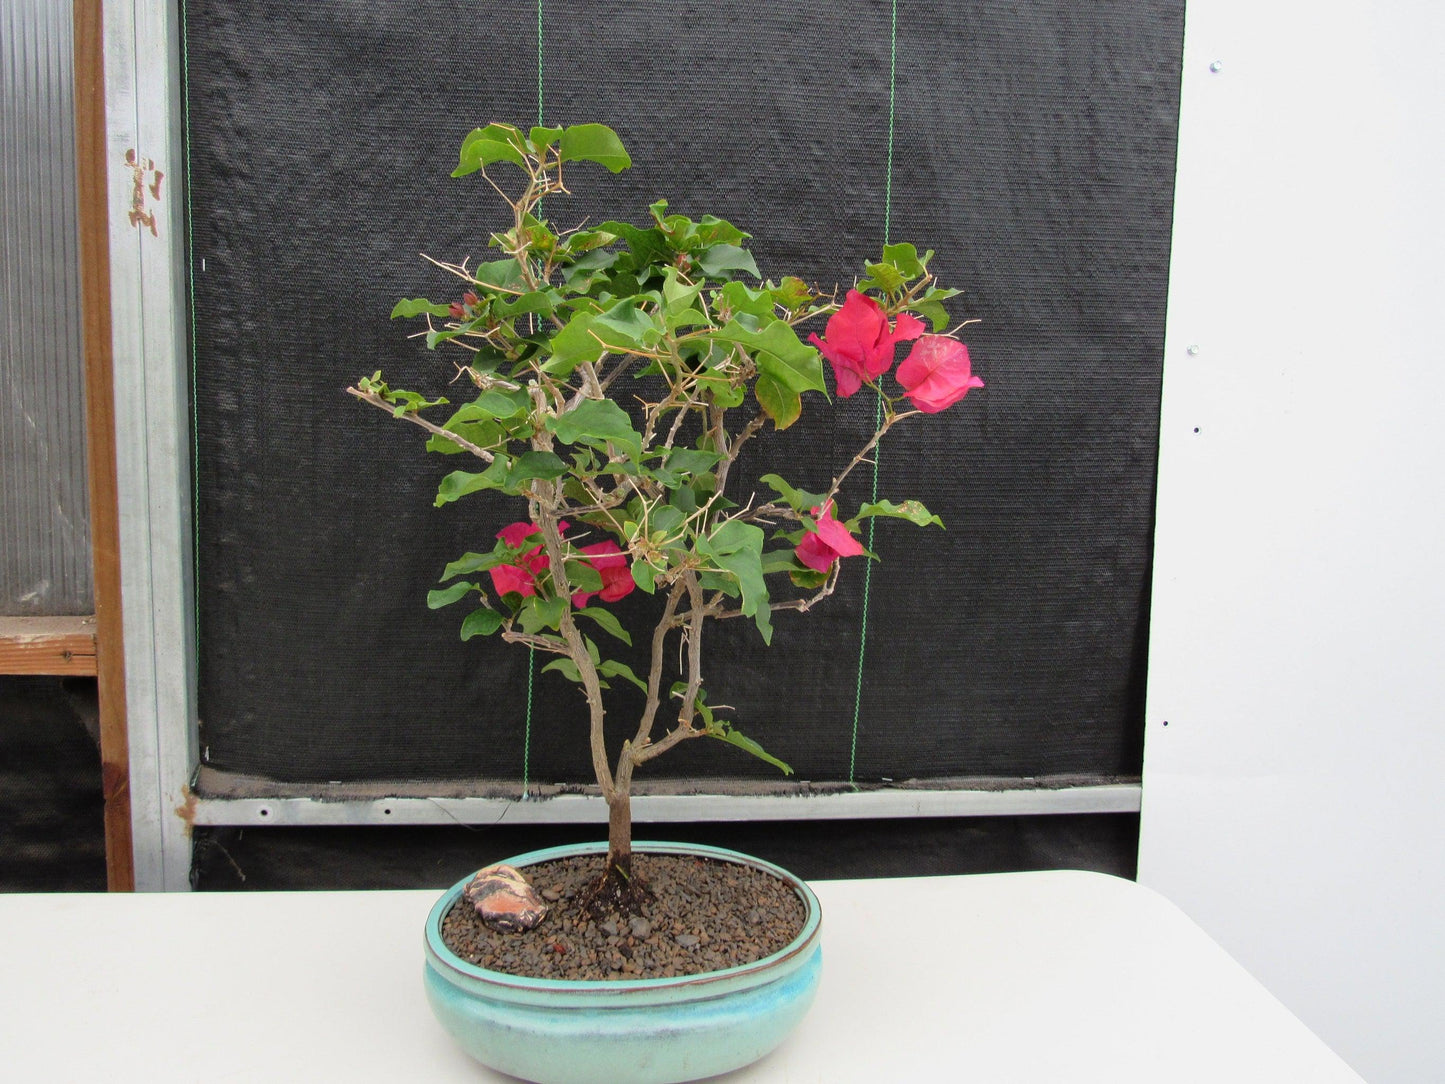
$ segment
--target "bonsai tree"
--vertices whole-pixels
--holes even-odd
[[[448,563],[428,606],[471,602],[460,637],[492,635],[554,657],[546,667],[578,685],[588,707],[591,763],[610,814],[607,864],[589,902],[633,910],[648,892],[632,871],[630,796],[634,771],[685,741],[712,737],[792,772],[709,703],[704,658],[705,632],[711,622],[748,619],[768,643],[776,610],[808,611],[835,591],[844,558],[871,557],[857,537],[862,519],[894,516],[922,526],[942,523],[917,501],[875,501],[843,514],[839,490],[890,429],[906,419],[942,411],[981,385],[941,303],[958,292],[940,287],[912,244],[887,245],[841,302],[793,276],[763,281],[741,230],[713,215],[691,220],[657,201],[645,225],[614,221],[567,231],[544,219],[580,163],[598,163],[615,173],[631,165],[617,133],[600,124],[522,129],[495,122],[466,136],[454,178],[478,174],[509,206],[512,219],[488,239],[498,259],[436,264],[460,280],[456,300],[403,299],[391,316],[426,318],[426,345],[455,347],[455,375],[476,394],[460,405],[390,386],[378,371],[347,389],[354,396],[428,431],[428,451],[480,460],[479,469],[452,471],[439,483],[437,506],[491,489],[526,502],[525,516],[494,531],[495,544]],[[825,357],[840,399],[865,391],[877,401],[877,430],[830,479],[796,479],[762,473],[765,499],[734,473],[744,447],[768,430],[789,428],[805,409],[828,409]],[[646,697],[632,734],[611,759],[603,738],[610,682],[633,684]],[[628,630],[609,606],[636,590],[658,597],[645,630]],[[631,644],[634,632],[650,637],[650,664],[639,674],[606,647],[613,640]],[[681,638],[681,679],[663,684],[674,638]],[[908,355],[894,370],[897,347],[910,343]]]

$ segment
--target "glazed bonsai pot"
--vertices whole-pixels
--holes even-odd
[[[471,1056],[491,1068],[539,1084],[588,1084],[604,1081],[656,1084],[697,1080],[748,1065],[778,1046],[811,1006],[821,974],[820,912],[817,898],[802,880],[771,864],[726,849],[692,844],[635,842],[633,853],[691,855],[745,865],[771,873],[791,886],[806,907],[803,929],[780,951],[744,966],[672,978],[607,981],[541,979],[511,975],[475,966],[452,953],[441,937],[442,921],[471,878],[457,882],[434,906],[426,922],[424,981],[429,1002],[440,1023]],[[545,861],[606,852],[605,842],[537,850],[506,860],[517,868]]]

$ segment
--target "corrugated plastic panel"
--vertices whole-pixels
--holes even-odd
[[[0,615],[61,615],[93,612],[85,448],[85,414],[79,285],[72,65],[72,10],[70,0],[6,0],[0,7]]]

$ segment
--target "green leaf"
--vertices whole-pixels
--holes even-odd
[[[444,398],[428,400],[419,393],[407,390],[391,388],[381,377],[381,373],[379,369],[369,378],[363,378],[358,381],[358,389],[364,392],[371,392],[394,406],[394,413],[398,416],[436,405],[446,404],[448,400]]]
[[[505,542],[498,542],[494,550],[486,553],[467,552],[457,559],[447,564],[439,581],[443,582],[456,576],[485,570],[516,562],[516,551],[506,546]]]
[[[719,720],[712,723],[706,730],[709,735],[740,748],[748,753],[781,769],[785,775],[794,774],[793,769],[786,763],[766,752],[759,743],[736,730],[731,723]]]
[[[714,451],[694,449],[675,449],[667,456],[665,469],[679,473],[698,474],[707,472],[720,461],[721,455]]]
[[[680,528],[685,520],[687,513],[670,503],[654,508],[648,518],[648,531],[653,538],[670,536]]]
[[[560,673],[568,680],[580,685],[582,680],[578,666],[569,658],[559,658],[549,663],[541,668],[542,674],[551,671]]]
[[[865,503],[851,523],[866,518],[880,516],[905,519],[919,526],[938,525],[941,529],[944,525],[939,516],[931,513],[920,501],[908,500],[898,504],[885,500],[874,503]]]
[[[549,372],[564,377],[571,374],[580,363],[597,361],[606,349],[599,336],[591,334],[592,323],[597,313],[584,311],[573,315],[568,321],[552,338],[550,346],[552,356],[543,367]]]
[[[753,290],[740,281],[733,280],[725,284],[713,293],[714,307],[719,310],[724,310],[732,316],[746,314],[764,320],[773,318],[774,299],[772,294],[765,290]]]
[[[560,135],[560,157],[562,162],[573,161],[589,161],[602,165],[615,174],[631,166],[631,160],[616,132],[605,125],[592,123],[567,127]]]
[[[634,581],[639,589],[650,595],[655,592],[655,578],[658,570],[646,561],[639,560],[634,562],[631,568]]]
[[[887,293],[896,293],[904,287],[906,280],[903,274],[891,264],[881,263],[866,263],[865,267],[871,278],[869,285],[873,285]],[[866,288],[861,283],[859,289]]]
[[[670,263],[674,252],[665,233],[659,228],[641,229],[629,223],[617,220],[609,220],[600,224],[598,228],[624,241],[634,258],[634,267],[642,267],[660,263]]]
[[[746,549],[754,550],[760,554],[765,538],[763,530],[758,526],[731,518],[718,527],[706,540],[708,550],[714,554],[730,554]]]
[[[507,435],[503,428],[493,419],[493,414],[476,409],[475,404],[469,403],[461,406],[443,425],[443,429],[481,448],[488,449],[498,445]],[[435,433],[427,439],[426,450],[446,454],[457,454],[464,450],[461,445]]]
[[[651,315],[643,312],[630,302],[624,302],[605,312],[578,312],[551,339],[552,359],[545,366],[547,371],[566,376],[581,362],[595,362],[608,350],[626,352],[655,344],[663,332]]]
[[[568,600],[559,598],[544,599],[534,594],[527,598],[518,614],[518,618],[524,632],[535,635],[544,628],[558,629],[562,615],[568,609]]]
[[[795,276],[787,276],[775,287],[769,286],[769,292],[774,302],[793,313],[804,307],[813,297],[812,292],[803,280]]]
[[[736,319],[709,335],[711,339],[740,343],[756,353],[759,370],[795,392],[826,391],[821,360],[817,350],[799,340],[795,330],[784,321],[776,320],[760,330],[750,330]]]
[[[471,591],[478,587],[475,583],[462,581],[445,588],[430,590],[427,595],[427,605],[429,609],[437,609],[454,603]]]
[[[465,641],[479,635],[490,635],[496,632],[502,625],[502,618],[500,614],[489,608],[484,607],[474,611],[465,618],[461,627],[460,638]]]
[[[472,403],[464,405],[453,417],[452,421],[463,422],[484,418],[507,419],[515,417],[527,411],[530,406],[530,400],[525,388],[510,392],[491,389],[482,392]]]
[[[529,481],[536,479],[551,481],[566,473],[568,469],[567,464],[554,453],[534,450],[525,452],[516,460],[507,477],[507,489],[520,489]]]
[[[444,477],[439,485],[434,504],[439,507],[457,500],[463,496],[486,489],[502,489],[506,484],[510,463],[506,456],[498,455],[485,471],[478,473],[463,471],[454,471]]]
[[[797,559],[793,549],[769,551],[762,555],[761,567],[765,576],[781,572],[792,572],[805,568]]]
[[[928,319],[934,332],[942,332],[947,330],[950,319],[949,314],[941,303],[934,301],[917,301],[911,306],[914,311]]]
[[[480,264],[471,272],[474,283],[480,287],[507,291],[524,290],[527,285],[518,261],[514,257]]]
[[[761,550],[765,535],[760,527],[737,520],[728,520],[710,535],[697,541],[696,550],[736,580],[741,594],[741,610],[744,616],[753,617],[765,643],[770,643],[771,633],[769,596],[762,569]]]
[[[699,295],[703,287],[702,282],[689,285],[681,280],[676,268],[669,267],[665,273],[663,291],[665,310],[670,314],[688,309]]]
[[[598,315],[593,320],[592,329],[610,347],[623,350],[655,345],[662,333],[654,317],[630,302],[624,302]]]
[[[679,478],[667,471],[661,473],[668,475],[671,480],[659,477],[665,485],[678,487],[672,492],[669,504],[684,516],[690,516],[697,512],[699,505],[696,492],[691,485],[682,485]]]
[[[704,245],[711,245],[719,243],[728,243],[735,244],[749,238],[751,235],[739,229],[727,221],[710,214],[705,214],[696,224],[693,234],[694,239]]]
[[[747,250],[733,244],[715,244],[702,252],[697,259],[698,265],[706,275],[718,277],[732,271],[745,271],[755,278],[761,277],[753,257]]]
[[[772,632],[770,620],[770,599],[760,566],[760,555],[756,550],[744,549],[735,553],[713,558],[717,564],[736,578],[740,587],[742,599],[740,608],[744,616],[752,616],[765,644],[770,644]]]
[[[800,394],[780,382],[767,372],[761,372],[753,390],[761,409],[774,423],[776,429],[781,430],[786,429],[798,419],[801,413],[801,399]]]
[[[482,129],[475,129],[464,138],[459,153],[459,165],[450,175],[455,178],[465,176],[497,161],[508,161],[521,166],[525,163],[524,151],[525,145],[520,130],[510,125],[493,123]]]
[[[468,328],[458,328],[441,331],[433,330],[428,332],[425,339],[427,348],[434,350],[439,344],[456,339],[467,333]]]
[[[627,664],[613,660],[603,660],[597,667],[600,674],[610,677],[621,677],[629,681],[637,687],[645,694],[648,690],[648,685]]]
[[[596,593],[601,591],[604,585],[599,571],[586,558],[574,558],[566,562],[568,581],[574,593],[579,591]]]
[[[576,408],[547,422],[547,426],[564,443],[572,444],[580,442],[600,448],[609,442],[619,450],[627,453],[634,459],[640,457],[642,437],[635,430],[626,412],[611,399],[591,400],[582,401]]]
[[[557,141],[563,135],[564,129],[551,127],[535,126],[530,129],[528,137],[535,152],[540,156],[549,146]]]
[[[892,244],[883,246],[883,262],[894,267],[906,278],[911,280],[922,275],[925,269],[918,256],[915,246],[908,243]]]
[[[830,572],[819,572],[810,568],[802,568],[790,572],[790,580],[795,586],[805,589],[816,589],[824,586],[830,576]]]
[[[825,494],[816,494],[793,487],[777,474],[766,474],[759,479],[771,488],[794,510],[805,513],[811,512],[812,508],[821,506]]]
[[[403,299],[396,304],[391,313],[391,318],[406,317],[414,317],[421,314],[426,313],[441,317],[449,317],[451,313],[449,305],[433,303],[423,298]]]
[[[523,314],[539,314],[545,316],[551,316],[555,309],[559,296],[555,290],[529,291],[514,298],[499,300],[493,304],[491,311],[496,317],[505,318]]]
[[[575,616],[586,617],[593,621],[606,632],[630,646],[632,642],[631,637],[621,625],[616,616],[609,611],[598,607],[589,607],[576,611]]]

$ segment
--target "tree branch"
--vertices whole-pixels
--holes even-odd
[[[604,736],[605,711],[601,691],[600,679],[583,637],[576,625],[570,607],[571,588],[567,578],[556,507],[556,496],[560,494],[560,487],[553,486],[553,499],[537,502],[539,514],[537,518],[549,559],[549,570],[555,595],[567,601],[560,618],[560,631],[581,678],[590,714],[589,735],[594,772],[604,796],[610,801],[617,792],[607,759]]]
[[[775,612],[785,610],[794,610],[805,613],[834,592],[840,575],[842,561],[836,561],[831,569],[828,581],[813,595],[806,598],[788,600],[770,604],[770,609]],[[708,608],[708,616],[718,620],[732,619],[743,615],[741,609],[731,610],[714,609],[711,603]]]
[[[835,498],[844,480],[859,464],[867,460],[868,453],[876,447],[889,429],[900,420],[920,414],[919,410],[911,410],[896,414],[890,414],[875,434],[840,474],[835,477],[823,500],[821,507],[826,507],[827,503]]]
[[[393,405],[374,393],[361,391],[355,387],[348,387],[346,391],[362,401],[382,409],[396,417],[409,421],[425,429],[454,443],[489,463],[493,462],[495,458],[493,453],[421,417],[416,412],[407,412],[397,415]]]
[[[503,640],[507,642],[524,644],[534,648],[552,653],[570,657],[570,651],[566,643],[562,640],[537,634],[530,634],[507,628],[502,631],[501,635]]]

